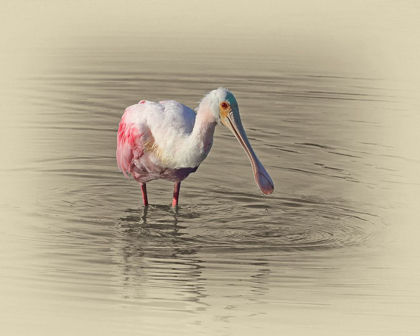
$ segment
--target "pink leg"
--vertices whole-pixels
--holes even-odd
[[[178,201],[179,197],[180,189],[181,182],[176,182],[174,186],[173,199],[172,203],[172,207],[177,207],[178,205]]]
[[[142,192],[143,202],[144,206],[148,206],[149,205],[148,200],[146,187],[146,183],[140,183],[141,188]]]

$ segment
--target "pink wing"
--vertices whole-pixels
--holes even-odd
[[[138,180],[140,169],[143,180],[147,177],[143,175],[148,175],[147,179],[151,180],[159,178],[159,174],[163,167],[159,165],[160,158],[154,157],[150,149],[151,144],[158,148],[167,150],[173,153],[176,149],[176,143],[173,139],[183,139],[191,133],[195,122],[195,115],[194,111],[183,105],[177,102],[169,100],[168,101],[154,102],[142,100],[137,104],[127,107],[120,122],[118,131],[116,157],[119,170],[123,172],[128,179],[129,177],[128,173],[132,173],[133,177]]]
[[[119,170],[123,172],[126,177],[129,178],[127,173],[131,172],[134,164],[134,160],[140,158],[144,153],[142,143],[141,141],[142,135],[139,128],[137,124],[130,122],[132,118],[131,114],[135,111],[133,109],[127,108],[120,122],[118,131],[117,144],[116,157]]]

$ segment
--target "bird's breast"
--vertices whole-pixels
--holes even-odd
[[[208,141],[191,143],[190,139],[184,139],[177,142],[168,143],[162,146],[154,144],[148,148],[150,148],[149,152],[153,157],[153,161],[164,168],[176,169],[187,168],[193,168],[199,166],[207,156],[212,146],[212,141]]]

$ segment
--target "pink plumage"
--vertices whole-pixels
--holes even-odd
[[[135,125],[131,124],[127,124],[124,119],[125,113],[119,125],[118,133],[117,150],[116,154],[118,166],[119,170],[123,172],[126,177],[128,178],[127,172],[131,172],[133,167],[133,160],[135,156],[139,157],[143,152],[141,146],[140,138],[141,136],[138,129]]]

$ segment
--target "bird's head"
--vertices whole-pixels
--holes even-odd
[[[241,121],[238,104],[233,94],[227,89],[221,87],[212,91],[204,98],[202,102],[208,105],[218,123],[221,123],[229,129],[235,136],[244,149],[250,160],[253,170],[255,181],[263,193],[267,195],[272,193],[274,189],[274,185],[272,180],[253,150],[247,137]]]

